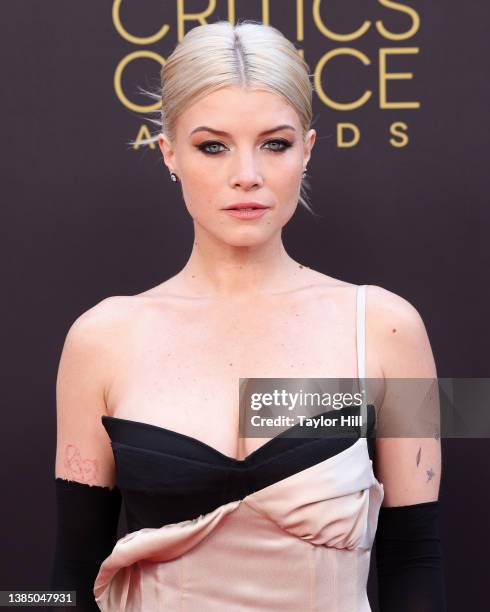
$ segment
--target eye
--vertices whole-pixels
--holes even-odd
[[[277,144],[281,145],[282,148],[277,149],[277,148],[270,149],[275,152],[281,152],[292,146],[292,145],[289,141],[281,139],[277,139],[275,140],[271,140],[266,143],[267,144]]]
[[[221,143],[213,141],[206,141],[197,146],[197,148],[205,154],[214,155],[220,152],[220,151],[213,150],[215,151],[210,151],[207,147],[223,146]]]
[[[211,147],[223,147],[224,145],[217,141],[207,141],[195,146],[206,155],[216,155],[222,152],[222,151],[214,149],[215,150],[210,150]],[[292,145],[289,141],[281,139],[275,139],[266,142],[265,145],[278,145],[281,147],[279,148],[274,147],[269,149],[273,152],[278,153],[285,151],[288,148],[292,146]]]

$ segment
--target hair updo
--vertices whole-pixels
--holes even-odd
[[[160,75],[160,90],[156,93],[140,89],[161,104],[161,110],[153,111],[159,115],[159,119],[148,119],[159,128],[150,138],[137,140],[141,144],[157,143],[158,133],[163,133],[170,141],[174,140],[179,115],[201,98],[226,86],[240,86],[248,89],[268,91],[279,95],[296,110],[302,127],[304,139],[312,121],[312,97],[313,87],[310,81],[309,66],[299,54],[293,43],[274,27],[252,20],[244,20],[234,25],[224,20],[191,28],[177,45],[162,67]],[[299,202],[312,213],[305,191],[306,178],[302,178]]]

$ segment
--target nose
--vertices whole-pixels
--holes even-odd
[[[252,155],[244,154],[238,158],[236,165],[232,171],[231,176],[231,182],[233,187],[241,187],[247,189],[263,185],[263,180],[262,173],[257,162]]]

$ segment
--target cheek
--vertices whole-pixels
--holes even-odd
[[[269,190],[275,194],[279,202],[285,202],[295,198],[301,185],[302,167],[298,167],[298,163],[292,163],[278,171],[275,171],[268,176],[268,184]]]
[[[285,186],[283,187],[292,188],[297,184],[302,174],[302,160],[295,154],[290,156],[286,156],[279,159],[269,165],[266,169],[266,177],[275,184],[279,182]]]
[[[209,172],[202,172],[202,168],[197,170],[189,169],[186,173],[186,179],[182,186],[183,194],[189,210],[205,214],[211,208],[219,188],[219,181],[213,173]]]

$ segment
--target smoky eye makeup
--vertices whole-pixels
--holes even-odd
[[[210,155],[216,155],[226,150],[226,146],[221,142],[214,140],[208,140],[194,146],[199,150],[205,154]],[[281,153],[293,146],[292,142],[283,138],[273,138],[275,139],[270,139],[264,143],[263,147],[264,147],[274,153]]]

